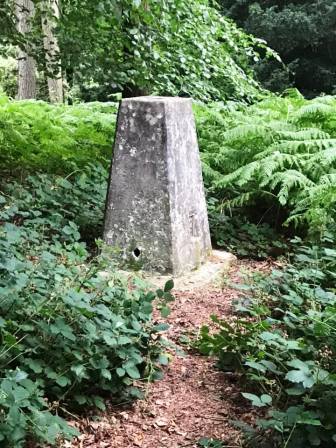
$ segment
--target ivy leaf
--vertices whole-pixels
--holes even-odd
[[[318,414],[312,412],[306,411],[308,412],[302,412],[299,417],[297,421],[297,423],[308,425],[317,426],[322,426],[322,424],[318,417]]]
[[[125,369],[121,368],[117,368],[116,371],[117,375],[120,377],[124,377],[126,372],[125,373]]]
[[[107,369],[102,369],[101,372],[102,376],[107,379],[110,380],[111,380],[112,376],[111,377],[111,372]]]
[[[267,369],[266,368],[265,366],[260,363],[253,361],[248,361],[244,364],[250,367],[263,373],[265,373]]]
[[[139,379],[141,376],[139,371],[137,367],[135,366],[125,366],[126,373],[133,379]]]
[[[41,361],[37,360],[29,359],[28,361],[27,359],[27,364],[30,369],[35,373],[41,373],[43,370],[43,365]]]
[[[161,315],[163,318],[167,318],[170,314],[171,313],[171,309],[167,306],[163,306],[160,310]]]
[[[277,335],[277,334],[265,331],[260,334],[260,338],[265,341],[267,342],[279,339],[279,335]]]
[[[118,338],[118,345],[124,345],[132,343],[132,339],[128,338],[130,337],[125,336],[121,336],[119,337]]]
[[[141,311],[141,312],[147,315],[150,315],[152,313],[153,309],[153,307],[151,303],[149,302],[145,302],[142,304]]]
[[[286,389],[286,393],[291,396],[298,396],[302,395],[306,392],[304,388],[300,385],[298,386],[297,386],[289,388]]]
[[[302,383],[302,385],[306,388],[311,388],[315,383],[314,377],[309,373],[308,374],[305,372],[301,370],[291,370],[286,374],[285,378],[289,381],[290,381],[294,383]]]
[[[259,397],[257,395],[248,393],[242,393],[243,397],[251,401],[253,406],[260,407],[264,407],[272,403],[272,399],[270,395],[264,394]]]
[[[71,366],[71,371],[73,371],[79,379],[85,377],[85,366],[81,364],[79,364]]]
[[[162,365],[168,365],[169,363],[169,355],[165,354],[160,354],[159,357],[158,362]]]
[[[59,386],[64,387],[70,382],[68,378],[64,376],[61,376],[56,379],[56,382]]]
[[[25,372],[21,370],[18,370],[15,375],[15,381],[18,382],[19,382],[27,378],[28,378],[28,374]]]
[[[303,387],[307,388],[311,388],[315,384],[315,380],[313,375],[310,369],[310,366],[306,363],[298,359],[293,359],[286,364],[293,367],[297,370],[291,370],[286,374],[285,378],[289,381],[295,383],[302,383]]]
[[[166,331],[170,328],[169,325],[170,324],[165,323],[161,323],[159,324],[158,324],[153,327],[153,331],[156,332],[162,332]]]
[[[106,407],[104,402],[102,398],[97,396],[94,396],[93,399],[93,401],[96,407],[101,410],[104,411],[106,410]]]
[[[82,405],[86,403],[87,402],[87,398],[85,396],[81,395],[75,395],[74,398],[78,404]]]
[[[29,398],[29,393],[25,388],[20,386],[15,386],[12,391],[14,398],[15,402],[17,402],[17,403],[26,399]]]
[[[135,398],[138,399],[144,399],[145,397],[144,392],[138,388],[134,387],[130,387],[129,390],[130,395]]]
[[[168,280],[165,284],[164,288],[164,292],[168,292],[171,291],[174,287],[174,283],[173,279]]]
[[[103,334],[103,338],[107,345],[111,346],[112,347],[117,345],[117,341],[116,338],[112,337],[110,333],[108,332],[104,332]]]

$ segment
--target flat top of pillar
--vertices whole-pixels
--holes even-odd
[[[138,96],[140,97],[123,98],[122,101],[125,102],[146,102],[150,103],[165,102],[163,103],[172,102],[187,102],[191,101],[191,98],[179,97],[156,96],[155,96]]]

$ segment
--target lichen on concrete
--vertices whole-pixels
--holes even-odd
[[[120,249],[121,257],[125,262],[135,259],[141,265],[143,270],[180,275],[198,267],[211,251],[211,244],[195,125],[190,99],[163,97],[141,97],[122,100],[120,105],[109,188],[107,200],[104,233],[104,239],[107,244]]]

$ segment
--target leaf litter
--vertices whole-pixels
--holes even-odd
[[[175,291],[176,301],[171,305],[172,311],[167,321],[171,326],[166,336],[184,351],[184,355],[172,354],[172,360],[164,370],[164,378],[146,386],[146,398],[133,403],[115,406],[107,403],[107,410],[96,417],[92,415],[69,421],[81,431],[81,436],[72,442],[62,442],[62,448],[169,448],[198,447],[197,441],[204,437],[222,440],[226,448],[237,448],[242,446],[240,431],[234,426],[233,421],[239,420],[252,425],[256,417],[256,413],[242,396],[239,386],[239,376],[216,369],[213,359],[199,355],[188,343],[189,339],[196,336],[202,324],[209,324],[210,315],[215,314],[222,318],[230,318],[233,312],[232,303],[238,296],[238,291],[229,285],[241,282],[241,270],[250,271],[269,271],[271,262],[238,261],[229,271],[221,286],[212,286],[185,291]]]

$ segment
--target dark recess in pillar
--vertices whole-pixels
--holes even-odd
[[[133,256],[134,254],[135,258],[139,258],[141,254],[141,252],[139,248],[135,248],[133,251]]]

